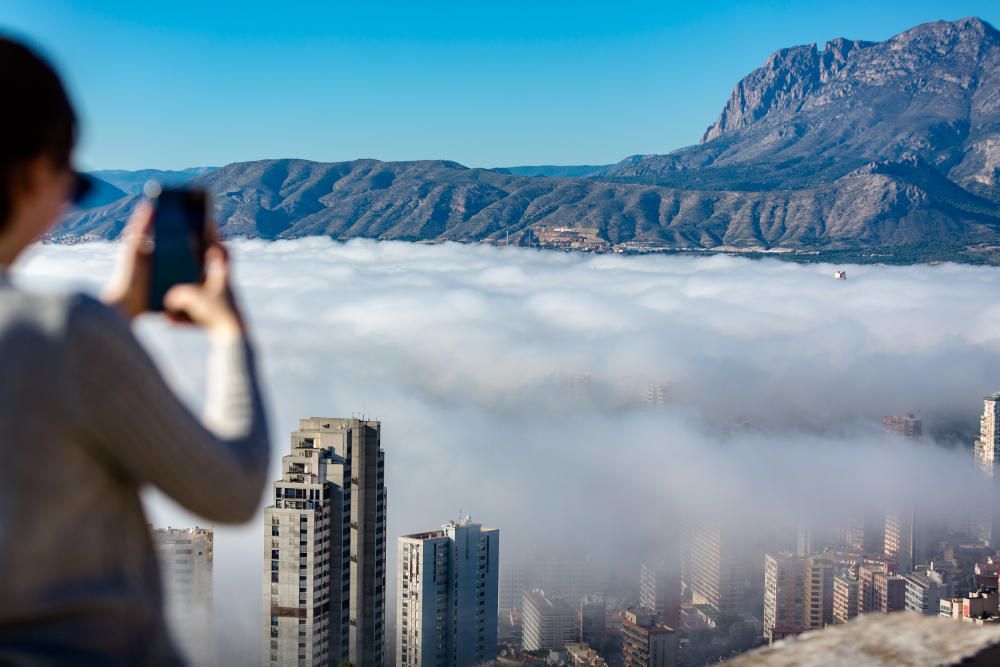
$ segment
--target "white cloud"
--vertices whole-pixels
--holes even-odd
[[[983,395],[1000,388],[1000,307],[995,304],[1000,270],[971,266],[848,267],[848,281],[833,280],[834,267],[727,258],[595,256],[453,244],[435,246],[307,239],[271,243],[233,242],[239,286],[259,344],[275,444],[273,478],[298,417],[362,413],[382,419],[390,504],[390,546],[399,534],[431,528],[465,510],[486,524],[500,527],[507,550],[603,542],[608,551],[631,552],[675,541],[677,516],[700,517],[717,508],[751,521],[782,512],[811,511],[858,502],[884,504],[890,494],[972,486],[969,451],[888,442],[880,435],[880,416],[913,410],[936,432],[974,431]],[[259,636],[260,520],[244,528],[219,531],[216,566],[229,582],[216,599],[228,619],[242,627],[254,657]],[[35,288],[95,287],[110,271],[116,248],[112,244],[36,247],[18,270],[20,282]],[[194,403],[202,390],[201,337],[152,321],[139,328],[169,377]],[[673,404],[654,408],[642,403],[650,383],[670,384]],[[156,497],[149,504],[159,523],[194,521]],[[572,378],[589,373],[589,384]]]

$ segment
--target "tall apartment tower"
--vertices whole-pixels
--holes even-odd
[[[641,562],[640,567],[640,579],[639,602],[640,607],[654,610],[658,615],[659,623],[677,629],[679,622],[680,600],[680,578],[676,568],[663,564],[651,566]]]
[[[884,551],[885,555],[896,562],[897,571],[901,573],[909,573],[913,570],[919,559],[917,552],[917,541],[915,537],[915,513],[912,509],[908,511],[887,512],[885,516]]]
[[[212,627],[213,605],[213,581],[214,535],[211,529],[197,528],[171,528],[153,530],[153,537],[157,550],[164,587],[165,606],[173,633],[190,663],[201,665],[215,664],[217,656],[213,655],[215,640]]]
[[[856,617],[859,611],[859,581],[856,576],[848,574],[839,574],[834,577],[833,588],[833,622],[838,624],[845,623]]]
[[[733,537],[730,532],[716,528],[698,528],[692,531],[690,538],[690,552],[686,561],[683,579],[685,586],[691,593],[693,602],[697,604],[708,604],[718,613],[739,612],[744,601],[745,583],[745,570],[743,561],[736,552]]]
[[[273,483],[273,504],[265,510],[265,565],[264,570],[265,664],[305,666],[351,663],[356,667],[381,667],[384,663],[386,492],[384,484],[384,453],[380,446],[380,425],[377,421],[331,418],[300,419],[299,429],[291,434],[291,453],[282,457],[282,479]]]
[[[484,527],[465,518],[445,525],[442,530],[405,536],[398,538],[398,567],[396,645],[396,667],[469,667],[496,659],[498,619],[499,530]]]
[[[817,555],[806,557],[806,570],[804,596],[804,611],[805,615],[803,626],[812,629],[819,629],[833,623],[833,615],[835,563],[833,559]]]
[[[886,433],[891,433],[906,437],[917,438],[922,435],[922,421],[916,417],[913,413],[908,413],[901,415],[887,416],[883,417],[883,428]]]
[[[763,632],[769,641],[802,631],[805,626],[806,607],[805,602],[806,558],[766,554],[765,558],[764,583]]]
[[[980,421],[980,434],[974,445],[974,452],[977,464],[988,476],[993,477],[1000,452],[1000,391],[984,398],[984,409]]]
[[[524,592],[522,606],[522,646],[524,650],[562,650],[566,644],[576,641],[577,627],[575,610],[562,598],[548,598],[543,590],[536,589]]]
[[[992,482],[1000,459],[1000,391],[984,398],[984,407],[980,422],[980,434],[974,443],[974,452],[975,462],[984,475]],[[972,513],[972,527],[976,537],[993,548],[1000,546],[1000,512],[993,509],[996,504],[996,490],[991,490],[993,496],[986,502],[977,504]]]

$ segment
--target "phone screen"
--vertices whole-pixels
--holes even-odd
[[[165,189],[154,199],[153,232],[154,247],[152,257],[149,309],[153,311],[164,310],[163,298],[167,291],[176,284],[202,282],[204,278],[204,257],[207,247],[205,232],[207,198],[205,191],[193,189]]]

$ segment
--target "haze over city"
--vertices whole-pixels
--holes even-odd
[[[283,446],[300,416],[363,413],[382,420],[389,499],[411,499],[391,505],[388,535],[406,534],[457,516],[460,509],[504,532],[503,553],[529,558],[584,553],[613,571],[675,546],[682,528],[722,516],[764,527],[763,516],[778,521],[884,505],[932,488],[975,487],[966,441],[974,437],[978,402],[1000,375],[1000,310],[988,303],[996,286],[994,268],[951,266],[853,268],[848,282],[833,281],[833,267],[728,258],[597,257],[525,250],[311,239],[272,243],[246,241],[233,244],[239,285],[258,335],[275,447],[271,478],[277,478]],[[259,593],[250,585],[261,573],[259,521],[242,528],[218,528],[216,565],[221,586],[215,605],[246,634],[226,636],[226,644],[256,657]],[[92,290],[111,269],[115,244],[41,246],[27,260],[22,279],[28,286],[81,285]],[[194,405],[205,382],[195,369],[204,345],[197,335],[149,321],[141,331],[170,377]],[[923,415],[932,434],[918,445],[885,439],[880,417],[907,410]],[[157,524],[185,525],[197,522],[155,495],[150,502]],[[666,406],[646,404],[650,384],[667,386]],[[961,500],[938,497],[938,510],[961,510]]]

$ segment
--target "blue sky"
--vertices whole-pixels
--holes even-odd
[[[734,84],[780,47],[844,37],[880,40],[922,22],[974,15],[1000,25],[1000,2],[991,1],[771,2],[542,2],[323,2],[164,2],[5,0],[0,13],[0,26],[39,45],[62,71],[85,122],[79,160],[85,168],[177,168],[273,157],[295,157],[331,161],[370,157],[386,160],[448,158],[473,166],[608,163],[636,153],[663,153],[695,142],[721,110]]]

